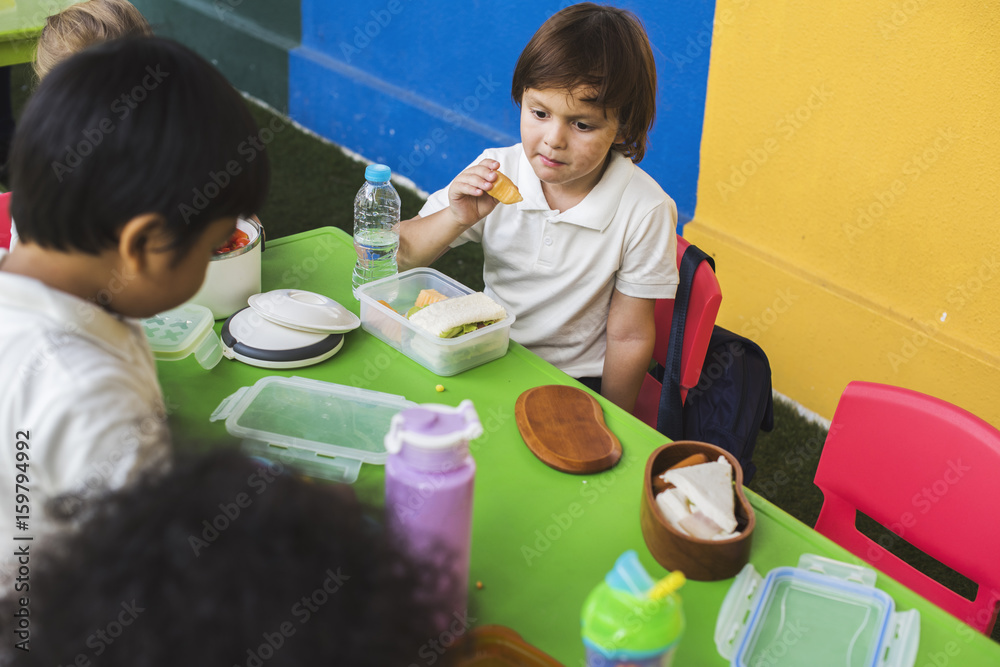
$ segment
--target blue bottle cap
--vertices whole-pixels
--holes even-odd
[[[379,164],[373,164],[366,167],[365,175],[366,180],[377,183],[382,183],[390,180],[391,170],[387,165]]]

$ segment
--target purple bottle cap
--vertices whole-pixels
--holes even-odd
[[[390,453],[398,453],[404,442],[422,449],[441,450],[464,444],[482,434],[483,430],[477,414],[471,401],[465,400],[457,407],[434,404],[426,404],[413,408],[408,408],[393,416],[389,432],[385,437],[385,448]]]

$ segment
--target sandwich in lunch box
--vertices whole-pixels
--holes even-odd
[[[416,326],[442,338],[453,338],[476,330],[506,318],[507,314],[504,308],[480,291],[472,294],[439,300],[421,308],[409,315],[409,320]]]

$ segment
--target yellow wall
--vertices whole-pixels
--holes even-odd
[[[829,419],[847,382],[866,379],[912,388],[958,404],[1000,428],[1000,142],[1000,7],[977,0],[930,0],[803,2],[788,0],[717,0],[704,126],[696,214],[683,235],[716,257],[724,296],[719,323],[760,343],[772,362],[774,388]]]

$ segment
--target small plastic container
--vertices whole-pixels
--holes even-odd
[[[785,667],[820,664],[841,667],[910,667],[914,664],[919,641],[919,611],[895,612],[894,599],[874,586],[876,575],[871,569],[804,553],[797,567],[774,568],[764,578],[748,563],[735,579],[723,603],[716,625],[715,638],[718,652],[735,667],[754,667],[758,665]]]
[[[509,313],[505,319],[470,333],[454,338],[441,338],[412,325],[401,313],[405,313],[414,305],[420,290],[434,289],[449,298],[474,293],[471,289],[431,268],[417,268],[362,285],[357,288],[362,326],[367,331],[439,376],[451,376],[501,357],[507,352],[510,329],[516,317]],[[392,309],[387,308],[378,301],[385,301]]]
[[[304,473],[314,478],[350,483],[357,479],[362,463],[383,465],[388,455],[384,443],[393,416],[402,410],[417,405],[400,396],[299,377],[268,376],[249,387],[242,387],[223,401],[211,415],[210,422],[225,419],[228,433],[244,439],[243,448],[247,453],[298,467]]]
[[[179,360],[193,354],[200,365],[207,370],[214,368],[222,358],[223,351],[219,338],[213,331],[214,319],[210,310],[206,307],[188,303],[150,318],[142,320],[142,325],[155,359],[160,360]]]

